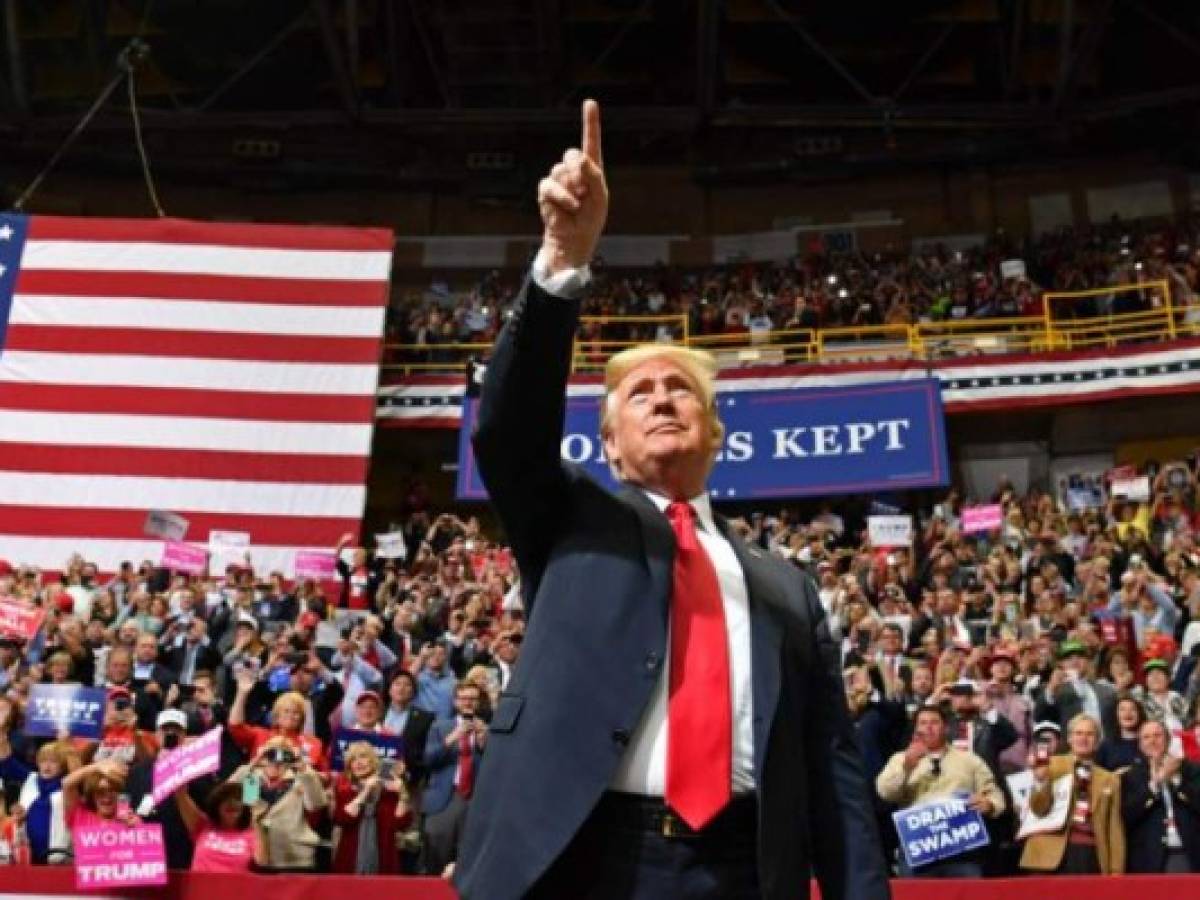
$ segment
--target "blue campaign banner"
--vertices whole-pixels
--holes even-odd
[[[344,757],[346,750],[351,744],[362,741],[370,744],[376,749],[381,761],[404,759],[404,742],[402,736],[344,728],[334,730],[331,754],[331,770],[342,771],[344,767]]]
[[[939,381],[933,379],[834,388],[730,391],[718,395],[718,407],[727,435],[708,483],[713,498],[746,500],[854,494],[944,486],[950,482]],[[599,430],[599,397],[569,398],[561,450],[563,458],[580,464],[604,484],[616,484],[604,459]],[[465,399],[460,435],[457,493],[460,500],[479,500],[487,497],[469,442],[477,417],[477,399]]]
[[[893,818],[903,852],[909,867],[913,869],[962,854],[988,844],[989,837],[980,813],[968,808],[966,794],[956,794],[895,812]]]
[[[107,696],[105,689],[70,685],[39,684],[32,685],[26,710],[25,733],[32,736],[55,737],[65,728],[72,736],[96,740],[101,738]]]

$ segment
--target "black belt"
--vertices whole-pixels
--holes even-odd
[[[737,796],[709,823],[699,831],[693,829],[660,798],[609,791],[604,794],[593,815],[603,824],[615,827],[652,833],[671,838],[719,837],[725,835],[737,835],[744,838],[757,832],[758,803],[755,794]]]

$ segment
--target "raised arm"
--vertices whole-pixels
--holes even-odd
[[[582,147],[569,149],[538,186],[538,204],[544,227],[542,246],[535,261],[533,277],[527,280],[494,349],[484,381],[473,442],[480,473],[507,532],[524,573],[536,573],[542,567],[561,512],[566,478],[559,450],[565,414],[565,395],[579,310],[576,299],[584,284],[571,284],[570,270],[581,270],[591,262],[607,215],[608,193],[602,162],[599,106],[592,100],[583,104]],[[527,599],[536,591],[536,584],[529,584]]]
[[[187,784],[180,786],[173,795],[181,818],[190,836],[194,839],[202,826],[208,822],[207,816],[197,805],[189,793]]]

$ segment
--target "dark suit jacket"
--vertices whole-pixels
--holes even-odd
[[[1149,765],[1144,757],[1139,757],[1131,768],[1121,776],[1122,816],[1125,824],[1127,849],[1126,871],[1132,873],[1162,873],[1166,851],[1163,842],[1165,830],[1166,808],[1161,793],[1150,793]],[[1200,872],[1200,766],[1185,760],[1179,773],[1180,783],[1170,789],[1178,829],[1193,872]]]
[[[428,731],[424,755],[424,764],[428,773],[428,779],[422,798],[422,812],[429,816],[438,813],[446,808],[455,791],[454,778],[459,766],[459,750],[458,745],[447,747],[444,741],[457,725],[457,716],[434,720]],[[476,743],[472,756],[474,763],[477,784],[482,760],[486,754]]]
[[[513,900],[524,895],[569,843],[608,787],[657,683],[667,654],[667,624],[674,552],[674,534],[664,514],[637,488],[614,495],[560,457],[566,385],[579,304],[547,295],[528,281],[488,365],[474,440],[477,462],[520,565],[528,628],[520,660],[494,712],[487,751],[467,822],[455,879],[463,900]],[[744,571],[750,601],[754,727],[754,769],[758,786],[760,886],[766,900],[806,897],[814,867],[826,900],[887,898],[889,890],[861,756],[844,699],[838,656],[813,583],[793,567],[745,545],[718,519]]]
[[[422,784],[428,773],[423,760],[428,737],[434,718],[431,713],[410,704],[408,717],[402,734],[406,767],[406,781],[411,785]]]
[[[206,645],[201,647],[197,653],[194,671],[207,670],[215,674],[222,663],[221,657],[217,652],[212,640]],[[162,657],[164,664],[173,674],[175,678],[179,678],[182,674],[186,656],[185,646],[172,644],[164,653]]]

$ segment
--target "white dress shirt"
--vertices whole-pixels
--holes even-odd
[[[702,494],[689,501],[697,515],[697,537],[715,568],[723,602],[729,651],[732,709],[732,758],[731,789],[736,796],[755,790],[750,621],[748,593],[743,573],[733,549],[716,528],[707,494]],[[650,702],[632,736],[610,786],[612,790],[660,798],[665,795],[668,730],[668,699],[670,652],[670,635],[668,627],[668,651]],[[665,510],[670,500],[646,490],[647,495],[660,510]]]

